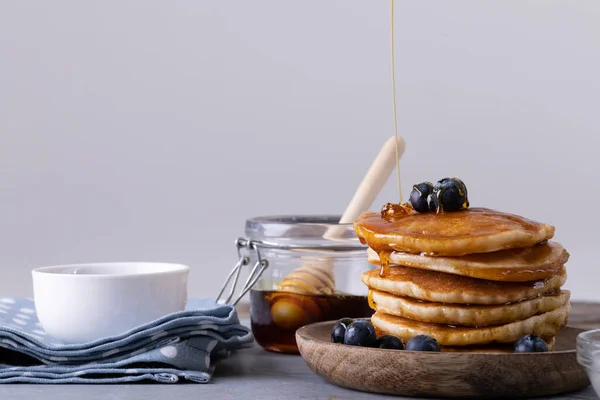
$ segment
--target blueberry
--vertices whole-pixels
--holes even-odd
[[[376,342],[375,347],[381,348],[384,349],[389,349],[402,350],[404,347],[400,339],[394,336],[388,335],[383,335],[378,338]]]
[[[459,178],[444,178],[435,184],[430,200],[430,207],[432,210],[453,212],[468,208],[469,204],[466,185]]]
[[[348,326],[344,336],[344,344],[349,345],[369,347],[373,347],[376,342],[376,333],[374,328],[370,321],[364,320],[357,320]]]
[[[430,211],[429,198],[433,191],[433,184],[429,182],[423,182],[413,186],[410,196],[410,202],[414,210],[418,212],[423,213]]]
[[[541,338],[535,335],[528,335],[520,337],[515,343],[514,348],[514,353],[544,352],[548,352],[548,348],[546,342]]]
[[[439,344],[436,339],[430,337],[425,335],[417,335],[408,341],[406,345],[406,350],[417,351],[421,351],[440,352],[440,348]]]
[[[349,318],[343,318],[334,324],[331,334],[331,341],[334,343],[344,343],[344,336],[346,332],[347,328],[353,321]]]

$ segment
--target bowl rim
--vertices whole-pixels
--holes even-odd
[[[190,272],[190,267],[184,264],[167,262],[143,261],[118,261],[116,262],[102,262],[82,263],[62,264],[52,265],[35,268],[31,270],[32,276],[46,276],[63,277],[66,279],[110,279],[121,278],[126,279],[144,276],[158,276]],[[92,267],[100,268],[117,266],[119,265],[148,265],[170,267],[170,269],[161,270],[133,272],[117,273],[89,273],[81,274],[73,273],[72,269],[77,267],[81,268]]]

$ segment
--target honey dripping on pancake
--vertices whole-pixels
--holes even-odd
[[[409,215],[413,212],[412,206],[408,203],[404,204],[387,203],[382,207],[380,220],[387,221],[391,221],[395,219],[403,218]],[[378,252],[381,267],[379,275],[386,278],[389,274],[389,264],[392,251],[383,249],[373,249]]]
[[[370,290],[369,289],[368,296],[368,304],[371,309],[376,310],[377,306],[376,302],[373,299],[372,291]]]
[[[389,265],[391,253],[390,251],[380,251],[379,254],[380,263],[381,267],[379,272],[379,276],[382,277],[388,277],[390,272],[390,268]]]

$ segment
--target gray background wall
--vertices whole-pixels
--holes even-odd
[[[212,296],[236,259],[233,240],[242,233],[245,218],[265,214],[342,212],[382,143],[392,134],[389,64],[388,0],[108,1],[0,1],[0,294],[30,295],[30,268],[49,264],[123,260],[177,261],[192,265],[190,288],[192,296]],[[596,288],[598,205],[600,70],[600,1],[506,0],[397,1],[397,81],[400,132],[409,145],[402,161],[402,182],[406,194],[413,183],[451,175],[462,177],[469,187],[472,204],[513,212],[556,225],[556,237],[571,253],[568,285],[576,299],[600,299]],[[398,197],[392,178],[372,208]]]

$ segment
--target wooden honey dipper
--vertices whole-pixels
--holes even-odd
[[[278,286],[278,294],[272,300],[271,315],[274,322],[281,327],[288,329],[295,329],[317,319],[321,313],[320,307],[312,301],[304,299],[300,300],[297,296],[287,295],[283,292],[308,295],[333,294],[336,290],[333,269],[333,259],[328,256],[318,260],[305,260],[302,266],[294,270],[283,279]],[[364,177],[338,223],[345,224],[353,223],[361,213],[367,211],[387,181],[405,150],[405,141],[401,138],[394,136],[388,139],[385,143]],[[340,225],[329,227],[322,237],[328,240],[339,240],[346,228]]]

